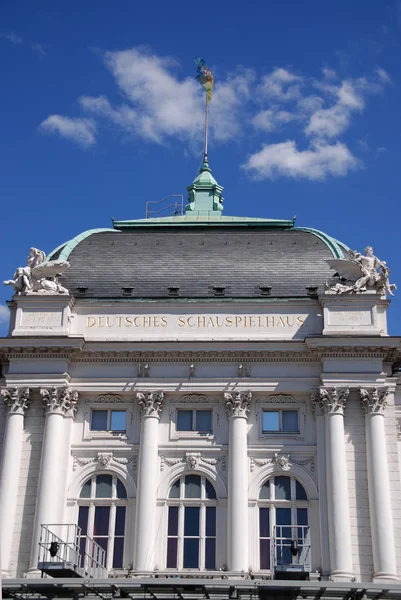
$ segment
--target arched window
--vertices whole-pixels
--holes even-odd
[[[175,481],[170,490],[168,506],[167,568],[178,569],[185,569],[214,570],[216,566],[216,493],[212,484],[205,478],[198,475],[185,475]]]
[[[310,549],[308,519],[308,502],[305,489],[295,478],[281,475],[273,477],[266,481],[261,488],[259,498],[259,528],[260,550],[260,569],[286,568],[291,565],[303,565],[310,560],[309,553]]]
[[[82,530],[81,545],[81,555],[85,550],[87,536],[91,538],[101,546],[106,551],[106,569],[123,568],[123,560],[126,516],[127,494],[125,487],[118,478],[110,474],[99,474],[88,479],[83,486],[80,494],[79,503],[78,525]]]

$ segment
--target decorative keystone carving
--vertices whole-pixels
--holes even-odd
[[[79,395],[78,392],[67,387],[59,388],[54,387],[51,389],[41,388],[40,393],[44,402],[45,413],[54,413],[75,417],[77,409]]]
[[[314,410],[320,409],[324,414],[333,413],[344,414],[344,407],[349,394],[349,388],[337,388],[333,387],[329,388],[322,387],[317,391],[312,393],[312,403]]]
[[[250,469],[253,473],[255,466],[261,467],[267,465],[273,465],[279,469],[287,471],[291,469],[291,462],[289,454],[285,455],[283,454],[275,453],[272,458],[263,459],[259,459],[254,457],[250,457]]]
[[[97,461],[100,467],[106,469],[108,468],[110,464],[113,457],[113,453],[111,452],[105,452],[103,453],[98,453],[97,457]]]
[[[362,409],[365,414],[374,413],[379,413],[383,414],[385,408],[387,404],[387,397],[390,390],[386,387],[380,388],[374,387],[372,388],[361,388],[359,389],[361,401],[361,405]]]
[[[220,467],[223,472],[226,468],[226,461],[225,456],[221,457],[213,458],[208,458],[204,457],[198,452],[187,452],[183,457],[177,458],[169,458],[163,455],[160,456],[160,470],[163,471],[167,466],[171,467],[179,463],[186,463],[187,468],[194,469],[198,467],[199,463],[204,463],[216,467]]]
[[[122,457],[114,456],[113,452],[98,452],[96,457],[85,458],[77,456],[73,456],[73,470],[75,471],[80,467],[85,466],[92,463],[96,463],[98,468],[103,469],[109,469],[113,462],[119,464],[126,466],[128,471],[132,474],[136,471],[137,465],[137,456],[132,456],[128,458]]]
[[[247,392],[225,393],[224,395],[226,411],[229,417],[243,417],[247,418],[250,410],[250,405],[252,397],[252,391]]]
[[[29,388],[15,388],[11,389],[3,388],[2,387],[1,392],[7,412],[15,414],[20,414],[25,415],[27,409],[30,403],[29,397],[30,393]]]
[[[161,391],[152,392],[151,390],[147,392],[138,392],[136,395],[138,400],[140,411],[141,417],[150,416],[160,418],[163,409],[163,405],[164,393]]]

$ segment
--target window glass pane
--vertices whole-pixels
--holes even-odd
[[[270,537],[270,509],[268,508],[260,508],[259,511],[259,523],[260,537]]]
[[[270,569],[270,540],[266,539],[261,539],[260,542],[260,569]]]
[[[126,507],[121,506],[117,506],[116,509],[115,533],[116,536],[124,536],[125,526],[125,521]]]
[[[201,480],[200,476],[194,475],[189,475],[185,477],[185,498],[201,498]]]
[[[184,522],[184,536],[199,536],[199,515],[200,507],[185,507]]]
[[[288,410],[284,410],[282,413],[282,430],[286,432],[299,432],[298,417],[298,411]]]
[[[177,423],[176,427],[177,431],[191,431],[192,429],[192,419],[193,411],[189,410],[178,410],[177,413]]]
[[[307,500],[307,497],[306,492],[303,486],[297,481],[296,482],[296,499],[299,500]]]
[[[79,508],[78,525],[81,529],[81,535],[86,535],[87,533],[88,517],[89,511],[89,507],[86,507],[82,506]]]
[[[199,539],[195,538],[184,538],[184,553],[183,568],[198,568],[199,564]]]
[[[94,527],[93,532],[94,536],[108,536],[109,532],[109,523],[110,507],[106,506],[95,506]]]
[[[206,510],[206,536],[212,536],[212,537],[216,536],[216,508],[214,507],[207,507]]]
[[[110,430],[113,431],[126,431],[126,411],[121,411],[113,410],[111,411],[110,426]]]
[[[123,483],[118,479],[117,478],[116,490],[116,494],[118,499],[125,499],[127,498],[127,494],[126,489]]]
[[[168,540],[167,551],[167,568],[177,568],[177,555],[178,539],[176,538],[169,538]]]
[[[116,538],[114,541],[113,562],[112,566],[114,567],[112,568],[122,568],[123,566],[123,554],[124,542],[124,538]]]
[[[82,488],[80,496],[80,498],[90,498],[91,492],[91,479],[89,479],[84,485]]]
[[[282,500],[291,500],[291,481],[289,477],[283,476],[278,476],[274,478],[275,486],[275,498]]]
[[[92,410],[91,421],[91,430],[96,431],[103,431],[107,430],[107,410]]]
[[[306,508],[297,508],[297,524],[300,525],[308,525],[308,516],[307,512],[308,512]]]
[[[106,554],[107,553],[108,543],[108,538],[106,537],[99,537],[101,538],[94,537],[94,541],[105,550]],[[98,557],[93,557],[96,558],[98,561],[99,557]]]
[[[215,554],[216,542],[215,538],[208,538],[206,539],[205,550],[205,568],[208,569],[214,570],[216,568],[215,563]]]
[[[177,536],[178,534],[178,515],[179,507],[169,507],[168,526],[168,535],[171,536]]]
[[[263,414],[263,431],[279,431],[280,427],[279,418],[279,412],[277,411],[264,411]]]
[[[276,508],[276,514],[277,538],[283,538],[291,540],[292,535],[292,531],[291,527],[278,527],[281,526],[291,526],[291,508]]]
[[[216,493],[214,488],[212,484],[206,479],[205,482],[205,495],[207,499],[215,499],[216,497]]]
[[[179,498],[180,496],[180,480],[178,479],[172,486],[170,490],[169,498]]]
[[[270,481],[266,481],[262,487],[260,493],[260,499],[270,499]]]
[[[96,498],[112,498],[112,475],[103,474],[96,477]]]
[[[212,410],[196,410],[196,430],[200,432],[212,432]]]

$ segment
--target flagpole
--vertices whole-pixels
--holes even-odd
[[[204,162],[207,163],[208,161],[208,99],[207,92],[205,92],[205,120],[204,141]]]

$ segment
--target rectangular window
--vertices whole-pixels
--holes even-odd
[[[259,508],[259,521],[260,543],[260,569],[270,569],[270,508]]]
[[[212,410],[184,410],[178,409],[177,414],[176,431],[193,431],[203,433],[212,433]]]
[[[91,430],[96,431],[125,432],[126,430],[126,425],[127,415],[126,410],[100,410],[94,409],[91,413]]]
[[[262,422],[263,433],[275,433],[279,432],[288,433],[299,433],[299,415],[298,410],[278,410],[274,411],[268,410],[264,410],[263,413],[263,424]]]

